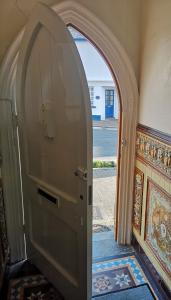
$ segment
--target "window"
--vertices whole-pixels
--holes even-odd
[[[94,87],[89,87],[89,91],[90,95],[91,106],[95,105],[94,104]]]
[[[105,92],[105,105],[108,106],[113,106],[114,102],[114,89],[106,89]]]

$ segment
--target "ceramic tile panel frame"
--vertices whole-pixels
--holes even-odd
[[[169,270],[168,270],[166,265],[166,268],[162,260],[159,255],[155,250],[150,242],[151,241],[147,239],[147,229],[149,222],[148,217],[148,213],[147,213],[149,209],[150,203],[150,194],[151,190],[150,185],[151,185],[161,194],[165,197],[170,204],[171,206],[171,195],[170,195],[162,188],[152,180],[148,177],[147,179],[147,183],[146,204],[145,224],[144,239],[145,241],[148,245],[160,263],[160,264],[164,271],[170,275]]]
[[[135,230],[137,230],[138,233],[141,234],[142,218],[142,212],[143,196],[144,180],[144,174],[139,168],[135,167],[134,185],[134,193],[133,208],[133,226]],[[139,223],[140,221],[139,228],[138,228],[134,222],[134,207],[136,200],[135,202],[136,198],[136,176],[138,173],[141,177],[142,182],[141,191],[141,196],[140,203],[141,201],[140,206],[141,206],[140,211],[140,216],[139,216],[140,218]]]
[[[170,175],[166,174],[166,172],[161,171],[158,165],[158,161],[156,166],[154,161],[150,161],[145,153],[144,155],[140,155],[137,150],[137,139],[136,142],[136,168],[140,169],[144,174],[143,200],[142,207],[141,233],[139,234],[133,226],[133,232],[136,239],[142,248],[145,253],[152,263],[161,277],[161,278],[170,290],[171,284],[171,275],[166,272],[161,265],[161,263],[158,258],[154,254],[151,248],[145,240],[145,234],[146,214],[147,204],[148,180],[152,180],[157,186],[170,196],[171,194],[171,179]],[[167,134],[160,132],[146,126],[138,124],[137,129],[137,138],[139,133],[145,136],[146,142],[150,139],[154,142],[156,142],[160,147],[160,143],[163,147],[165,146],[171,148],[171,136]],[[145,146],[144,149],[145,152]]]

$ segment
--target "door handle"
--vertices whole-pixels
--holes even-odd
[[[74,173],[74,175],[85,181],[87,181],[87,170],[83,168],[79,167],[78,168]]]

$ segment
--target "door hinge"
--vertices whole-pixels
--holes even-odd
[[[13,113],[12,117],[14,126],[17,127],[19,126],[18,115],[14,113]]]
[[[127,146],[127,140],[124,138],[122,138],[121,143],[122,148],[123,147]]]

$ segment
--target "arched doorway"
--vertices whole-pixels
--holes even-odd
[[[112,251],[105,254],[107,248],[112,249],[106,245],[107,241],[113,245],[115,244],[114,240],[116,228],[115,226],[117,213],[116,210],[116,205],[117,193],[116,189],[119,146],[119,138],[120,122],[122,114],[119,96],[118,88],[113,75],[105,59],[101,55],[100,51],[77,29],[69,24],[68,28],[73,38],[80,56],[85,72],[89,89],[91,110],[93,144],[92,142],[93,180],[93,216],[92,220],[93,252],[93,258],[113,255]]]
[[[137,122],[138,90],[135,75],[128,57],[122,46],[106,25],[87,9],[83,6],[74,2],[67,1],[53,7],[53,8],[60,16],[62,18],[66,25],[71,25],[76,28],[86,36],[95,46],[100,52],[108,64],[118,86],[118,90],[120,98],[120,108],[122,112],[122,116],[120,122],[120,142],[119,161],[117,189],[117,205],[116,212],[117,210],[116,225],[116,239],[118,243],[126,244],[131,242],[132,224],[133,180],[134,174],[135,152],[136,126]]]
[[[61,17],[66,24],[66,25],[71,24],[77,28],[95,44],[108,63],[118,85],[118,90],[120,94],[122,112],[122,116],[120,128],[120,145],[121,143],[119,158],[118,180],[117,219],[116,218],[117,227],[116,238],[119,243],[130,243],[131,239],[132,225],[131,226],[132,206],[132,199],[134,164],[135,143],[137,110],[138,98],[138,91],[135,76],[129,59],[123,48],[115,37],[105,25],[90,12],[85,8],[77,3],[68,1],[55,6],[53,8]],[[14,87],[16,67],[17,63],[17,56],[23,32],[23,29],[10,48],[1,67],[1,73],[0,82],[3,87],[0,97],[2,102],[8,100],[14,103],[14,95],[13,91]],[[9,231],[15,228],[18,229],[21,225],[21,219],[17,218],[21,213],[21,205],[15,205],[15,211],[12,203],[19,203],[20,199],[18,196],[19,188],[17,192],[9,195],[16,199],[6,204],[8,219],[11,221],[10,212],[11,212],[16,216],[13,223],[10,221]],[[17,249],[13,249],[15,253],[14,258],[23,256],[22,244]],[[16,169],[16,159],[12,156],[9,169],[5,171],[10,173],[10,169]],[[16,176],[11,178],[11,180],[16,186]],[[12,150],[14,155],[14,149],[9,149],[10,154]]]

